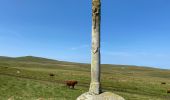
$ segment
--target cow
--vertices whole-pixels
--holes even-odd
[[[170,89],[166,91],[168,92],[167,93],[169,94],[170,93]]]
[[[49,76],[54,77],[52,76],[56,76],[52,73],[50,73]]]
[[[74,87],[77,83],[78,85],[78,81],[70,80],[69,81],[65,81],[67,86],[70,88],[74,89]]]
[[[161,82],[162,85],[165,85],[167,83],[165,82]]]

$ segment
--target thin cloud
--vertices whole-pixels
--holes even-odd
[[[72,47],[71,50],[77,50],[87,48],[89,48],[89,45],[85,44],[87,45],[83,45],[76,47]]]
[[[13,37],[11,38],[16,38],[20,39],[24,37],[19,33],[14,31],[6,30],[0,30],[0,36],[6,38]]]
[[[133,56],[129,53],[125,52],[113,52],[107,51],[105,52],[101,52],[104,54],[114,56]]]
[[[126,57],[150,57],[163,58],[167,58],[168,56],[166,54],[154,53],[138,52],[133,52],[135,53],[129,52],[115,52],[105,51],[107,52],[102,52],[103,54],[113,56]]]

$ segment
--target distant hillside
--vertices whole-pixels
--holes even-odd
[[[0,56],[0,61],[9,60],[14,60],[14,58],[10,57]]]
[[[39,62],[60,62],[57,60],[50,59],[39,57],[29,56],[25,56],[23,57],[17,57],[14,59],[21,61],[26,61]]]
[[[8,61],[21,62],[31,62],[44,63],[70,63],[72,62],[60,61],[51,59],[40,57],[29,56],[17,57],[10,57],[0,56],[0,62],[4,61]]]
[[[13,62],[21,62],[26,63],[24,62],[35,63],[40,63],[44,64],[42,63],[46,64],[44,63],[49,64],[65,64],[80,65],[90,65],[88,64],[74,62],[62,61],[51,59],[40,57],[30,56],[14,57],[10,57],[0,56],[0,62],[10,62],[8,61]],[[103,66],[118,67],[128,67],[133,69],[144,70],[164,70],[162,69],[150,67],[141,66],[129,65],[120,65],[106,64],[102,64]]]
[[[58,60],[54,60],[40,57],[29,56],[17,57],[10,57],[0,56],[0,60],[12,60],[25,61],[30,61],[41,62],[45,61],[46,62],[51,61],[49,62],[54,61],[56,62]]]
[[[45,58],[29,56],[21,57],[2,57],[1,55],[0,60],[0,98],[3,100],[8,100],[13,97],[16,100],[37,100],[38,98],[55,98],[51,100],[74,100],[81,94],[88,91],[91,76],[90,69],[90,64],[86,64],[69,62],[54,60]],[[170,70],[166,70],[148,67],[139,66],[125,65],[119,65],[101,64],[101,82],[103,90],[110,91],[118,94],[122,96],[127,100],[170,100],[170,95],[166,93],[169,88],[170,90]],[[75,89],[70,89],[66,87],[64,83],[67,80],[77,80],[78,84]],[[54,75],[52,78],[50,75],[52,72]],[[49,100],[45,99],[43,100]]]

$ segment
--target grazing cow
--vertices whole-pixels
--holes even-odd
[[[78,85],[78,81],[77,81],[69,80],[71,81],[66,81],[66,85],[70,88],[74,89],[74,87],[77,83]]]
[[[9,67],[5,67],[3,68],[7,68]]]
[[[52,73],[50,73],[49,76],[56,76]]]
[[[165,82],[161,82],[162,85],[165,85],[167,83]]]
[[[168,91],[167,89],[167,93],[170,93],[170,88]]]

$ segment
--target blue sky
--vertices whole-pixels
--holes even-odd
[[[10,56],[14,57],[19,56],[26,56],[28,55],[44,57],[61,60],[69,61],[90,63],[91,35],[91,0],[0,0],[0,56]],[[170,1],[168,0],[102,0],[101,40],[102,63],[117,64],[139,65],[146,66],[150,66],[162,68],[170,69],[170,12]]]

